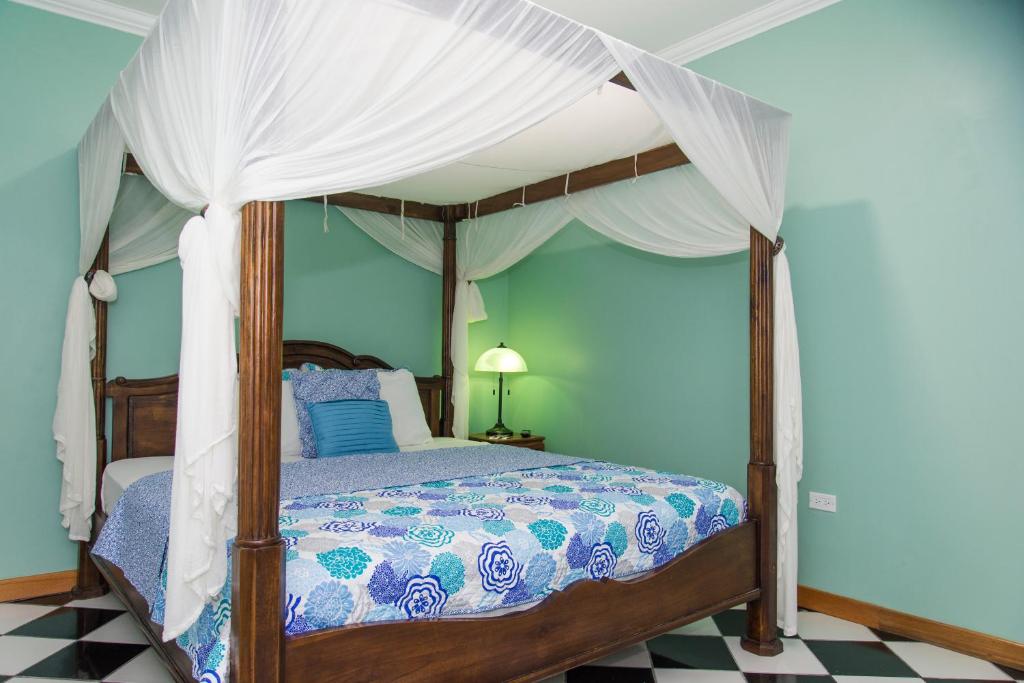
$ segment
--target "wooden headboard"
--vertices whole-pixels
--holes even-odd
[[[107,383],[107,396],[112,399],[111,459],[116,461],[127,458],[173,455],[175,441],[178,375],[147,379],[129,379],[119,377]],[[389,364],[374,356],[354,355],[339,347],[323,342],[295,340],[283,342],[283,368],[296,368],[307,361],[329,369],[394,369]],[[441,410],[444,382],[441,376],[417,377],[416,381],[427,421],[433,435],[442,435],[442,415]]]

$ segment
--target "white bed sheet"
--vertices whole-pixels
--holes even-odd
[[[104,469],[101,498],[104,512],[109,513],[126,489],[137,480],[152,474],[173,469],[173,456],[152,456],[154,457],[129,458],[111,463]],[[442,448],[477,446],[482,443],[448,437],[435,437],[428,442],[420,445],[401,447],[402,452],[419,451]],[[282,456],[282,462],[294,462],[303,459],[298,456]]]

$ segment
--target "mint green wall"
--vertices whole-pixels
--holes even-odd
[[[288,202],[286,207],[285,280],[285,337],[330,341],[353,352],[376,355],[393,365],[407,367],[416,374],[431,375],[440,372],[440,342],[441,288],[440,277],[409,263],[382,247],[349,222],[340,212],[330,209],[330,233],[323,233],[323,207],[308,201]]]
[[[118,288],[118,299],[108,306],[108,354],[107,371],[108,377],[124,376],[132,378],[161,376],[177,373],[181,330],[181,267],[176,259],[149,268],[120,275],[115,278]]]
[[[0,527],[0,578],[61,570],[74,566],[75,549],[61,527],[58,509],[60,474],[51,431],[67,298],[78,260],[77,143],[119,72],[139,45],[136,37],[0,0],[0,192],[0,308],[3,318],[0,352],[4,365],[4,382],[0,394],[0,431],[5,437],[0,453]]]
[[[509,273],[509,344],[524,356],[531,372],[512,379],[513,399],[510,404],[511,428],[529,427],[546,436],[548,449],[654,467],[695,472],[743,487],[747,448],[747,353],[745,256],[682,260],[648,254],[610,241],[575,221]]]
[[[802,356],[807,464],[800,496],[800,582],[821,589],[1024,642],[1024,538],[1019,527],[1024,515],[1024,437],[1019,427],[1024,399],[1024,294],[1019,275],[1024,256],[1024,76],[1024,4],[1014,0],[848,0],[702,59],[696,70],[794,112],[785,235],[790,247]],[[747,442],[745,257],[679,263],[608,244],[582,227],[572,226],[508,273],[508,340],[525,355],[532,373],[515,381],[511,421],[550,435],[554,449],[688,470],[741,483]],[[838,494],[838,514],[809,511],[805,500],[810,489]]]

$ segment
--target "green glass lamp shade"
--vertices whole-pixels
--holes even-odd
[[[519,353],[501,343],[498,347],[491,348],[483,353],[477,361],[475,367],[475,371],[484,371],[506,373],[527,372],[527,366],[525,361]]]
[[[503,424],[502,419],[503,377],[504,373],[511,372],[517,373],[527,371],[526,363],[520,354],[501,343],[496,347],[492,348],[483,353],[475,364],[475,371],[494,372],[499,372],[498,405],[498,416],[496,424],[486,432],[488,436],[503,438],[508,438],[512,436],[513,432]]]

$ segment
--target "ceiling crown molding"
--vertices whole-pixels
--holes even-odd
[[[145,37],[156,22],[156,16],[152,14],[104,0],[12,0],[18,3],[47,11]]]
[[[677,64],[684,64],[814,12],[835,3],[840,0],[774,0],[769,3],[726,21],[659,52],[660,57]]]

